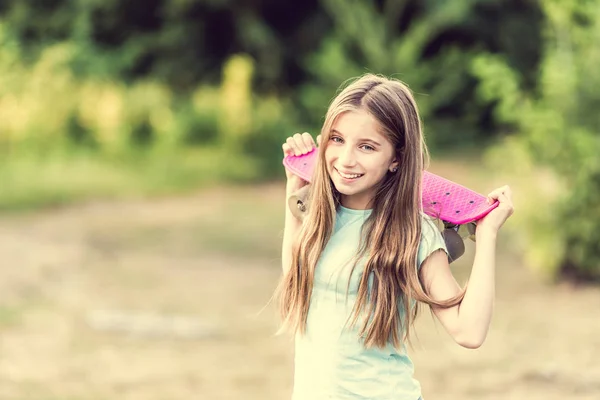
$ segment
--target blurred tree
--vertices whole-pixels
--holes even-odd
[[[256,80],[259,86],[269,88],[280,86],[294,87],[304,82],[307,73],[314,73],[304,59],[333,39],[339,40],[346,56],[361,69],[390,69],[389,62],[379,65],[382,55],[395,50],[390,46],[395,38],[415,39],[419,36],[418,55],[424,59],[434,57],[447,46],[470,49],[484,48],[507,54],[512,63],[530,79],[537,63],[538,34],[540,19],[536,4],[515,0],[470,0],[456,1],[449,5],[436,1],[398,0],[354,0],[347,2],[325,0],[284,3],[274,0],[247,1],[236,0],[36,0],[25,2],[12,0],[0,4],[0,15],[31,54],[56,41],[77,40],[83,47],[89,46],[86,56],[91,66],[100,58],[109,57],[113,72],[128,78],[155,76],[179,88],[185,88],[206,80],[218,80],[221,66],[232,54],[243,52],[253,57],[258,63]],[[398,68],[406,66],[391,64],[391,72],[407,73]],[[382,30],[380,40],[373,40],[374,29]],[[342,80],[350,76],[341,70]]]
[[[496,103],[474,96],[478,81],[470,68],[473,59],[482,51],[499,55],[512,67],[525,87],[535,87],[542,17],[536,1],[508,0],[466,0],[447,2],[429,0],[312,0],[284,3],[273,0],[36,0],[21,2],[14,0],[0,3],[0,18],[8,36],[17,42],[22,82],[34,75],[40,59],[62,47],[65,55],[56,68],[69,70],[49,76],[48,82],[68,75],[71,89],[61,99],[66,111],[56,129],[66,129],[74,142],[93,148],[112,148],[127,152],[135,148],[151,148],[154,142],[199,147],[222,146],[228,134],[240,139],[240,150],[255,157],[269,171],[280,170],[280,140],[296,130],[316,130],[337,87],[346,79],[368,71],[396,76],[409,84],[417,95],[430,145],[464,147],[495,135],[503,127],[492,113]],[[241,99],[237,105],[246,114],[244,128],[234,135],[223,121],[223,102],[228,97]],[[250,80],[240,87],[230,79],[244,71],[228,71],[228,62],[239,55],[249,62],[234,64],[234,69],[252,65]],[[44,125],[43,113],[37,112],[34,87],[20,92],[22,104],[31,104],[32,121]],[[40,129],[27,128],[35,135],[42,136]],[[80,105],[81,101],[103,107]],[[11,70],[10,63],[4,63],[3,68]],[[156,95],[156,102],[144,98]]]
[[[330,27],[316,0],[286,3],[270,0],[255,1],[215,0],[35,0],[30,2],[8,1],[0,5],[0,16],[26,49],[32,60],[46,46],[57,41],[74,40],[80,45],[80,62],[76,64],[80,73],[110,75],[128,80],[151,77],[162,80],[178,91],[189,91],[201,82],[219,82],[222,64],[232,55],[243,51],[253,57],[259,65],[255,78],[255,84],[261,91],[275,89],[283,83],[292,86],[302,82],[304,72],[300,67],[302,58],[318,46],[318,40]]]
[[[512,177],[523,181],[523,209],[518,220],[526,239],[524,250],[528,264],[550,278],[600,279],[600,156],[600,115],[597,111],[600,104],[600,46],[600,3],[581,0],[542,0],[547,20],[544,51],[538,90],[526,90],[517,73],[503,60],[494,56],[479,56],[473,66],[474,73],[481,79],[480,96],[495,103],[495,116],[520,133],[504,141],[490,153],[490,162],[497,167],[510,173]],[[544,172],[543,167],[552,173]]]
[[[326,105],[339,84],[350,76],[356,76],[368,71],[394,76],[408,83],[416,95],[426,126],[431,146],[465,146],[481,138],[488,138],[498,132],[491,114],[492,105],[476,101],[474,93],[477,81],[468,68],[478,52],[485,51],[500,54],[514,67],[529,87],[534,86],[537,66],[539,59],[541,14],[535,2],[504,0],[469,0],[452,2],[381,0],[375,2],[359,0],[322,0],[323,7],[334,22],[334,28],[324,39],[318,52],[307,59],[305,65],[311,76],[309,82],[301,88],[300,101],[306,111],[304,118],[316,124],[315,118],[323,115]]]

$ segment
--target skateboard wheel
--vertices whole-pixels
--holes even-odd
[[[475,237],[476,229],[476,223],[472,222],[466,225],[469,233],[469,239],[473,240],[471,241],[476,241],[476,235]]]
[[[450,264],[455,261],[463,255],[465,251],[465,246],[463,240],[457,232],[453,229],[445,229],[442,233],[448,252],[448,260]]]
[[[303,187],[297,191],[291,194],[288,200],[288,206],[293,215],[297,218],[301,220],[304,218],[308,209],[308,204],[307,202],[309,186],[308,185]]]

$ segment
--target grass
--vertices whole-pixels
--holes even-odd
[[[6,154],[0,161],[0,211],[22,211],[45,207],[62,206],[89,200],[129,198],[180,194],[224,183],[256,182],[261,180],[259,161],[237,155],[218,147],[187,148],[178,150],[156,149],[136,153],[132,151],[119,155],[100,155],[88,151],[63,149],[59,146],[54,150],[45,152],[41,150],[22,150]],[[464,150],[460,153],[455,151],[451,153],[437,152],[432,155],[434,160],[433,170],[453,179],[443,167],[436,169],[436,165],[444,165],[444,159],[449,159],[453,165],[458,165],[457,160],[463,165],[477,165],[480,154]],[[482,175],[480,168],[471,170],[469,175]],[[257,205],[251,205],[247,208],[250,212]]]
[[[16,326],[20,324],[22,319],[23,307],[16,307],[6,306],[0,305],[0,329],[4,328],[8,328],[12,326]]]
[[[200,149],[190,149],[174,152],[158,150],[141,154],[129,154],[125,157],[111,157],[82,152],[71,152],[59,151],[39,156],[21,152],[15,155],[9,155],[0,161],[0,210],[10,211],[27,210],[43,207],[61,205],[93,199],[108,199],[153,196],[180,193],[222,182],[237,182],[256,179],[257,175],[257,165],[251,160],[235,156],[221,149],[207,147]]]

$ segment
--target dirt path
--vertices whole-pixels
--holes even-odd
[[[287,337],[273,337],[276,325],[273,306],[266,306],[279,275],[279,251],[283,193],[275,187],[267,185],[256,188],[217,189],[181,198],[89,204],[22,215],[0,217],[0,399],[150,399],[289,399],[292,382],[292,345]],[[426,400],[517,399],[600,399],[600,290],[591,288],[547,287],[536,282],[519,264],[518,259],[501,247],[502,258],[498,267],[498,298],[492,331],[484,347],[475,351],[462,349],[452,343],[439,325],[434,325],[426,311],[418,323],[419,344],[412,353]],[[455,269],[460,280],[466,276],[473,251],[472,247]]]

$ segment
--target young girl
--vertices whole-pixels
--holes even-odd
[[[283,328],[295,334],[295,366],[293,400],[350,399],[389,400],[416,400],[421,398],[421,386],[413,377],[413,365],[406,352],[405,342],[409,341],[409,331],[417,314],[416,302],[428,304],[445,329],[459,345],[475,349],[484,342],[490,323],[494,299],[495,248],[498,230],[513,211],[510,188],[505,186],[490,192],[488,202],[499,200],[499,206],[477,223],[475,258],[468,286],[462,290],[451,273],[442,236],[432,220],[424,215],[421,205],[421,177],[428,164],[428,152],[424,141],[417,107],[409,89],[399,81],[369,74],[350,83],[331,103],[319,138],[319,157],[308,196],[309,208],[303,222],[295,218],[287,207],[282,255],[284,273],[278,289]],[[317,146],[309,133],[290,136],[283,146],[284,155],[307,153]],[[287,171],[287,196],[307,184]]]

